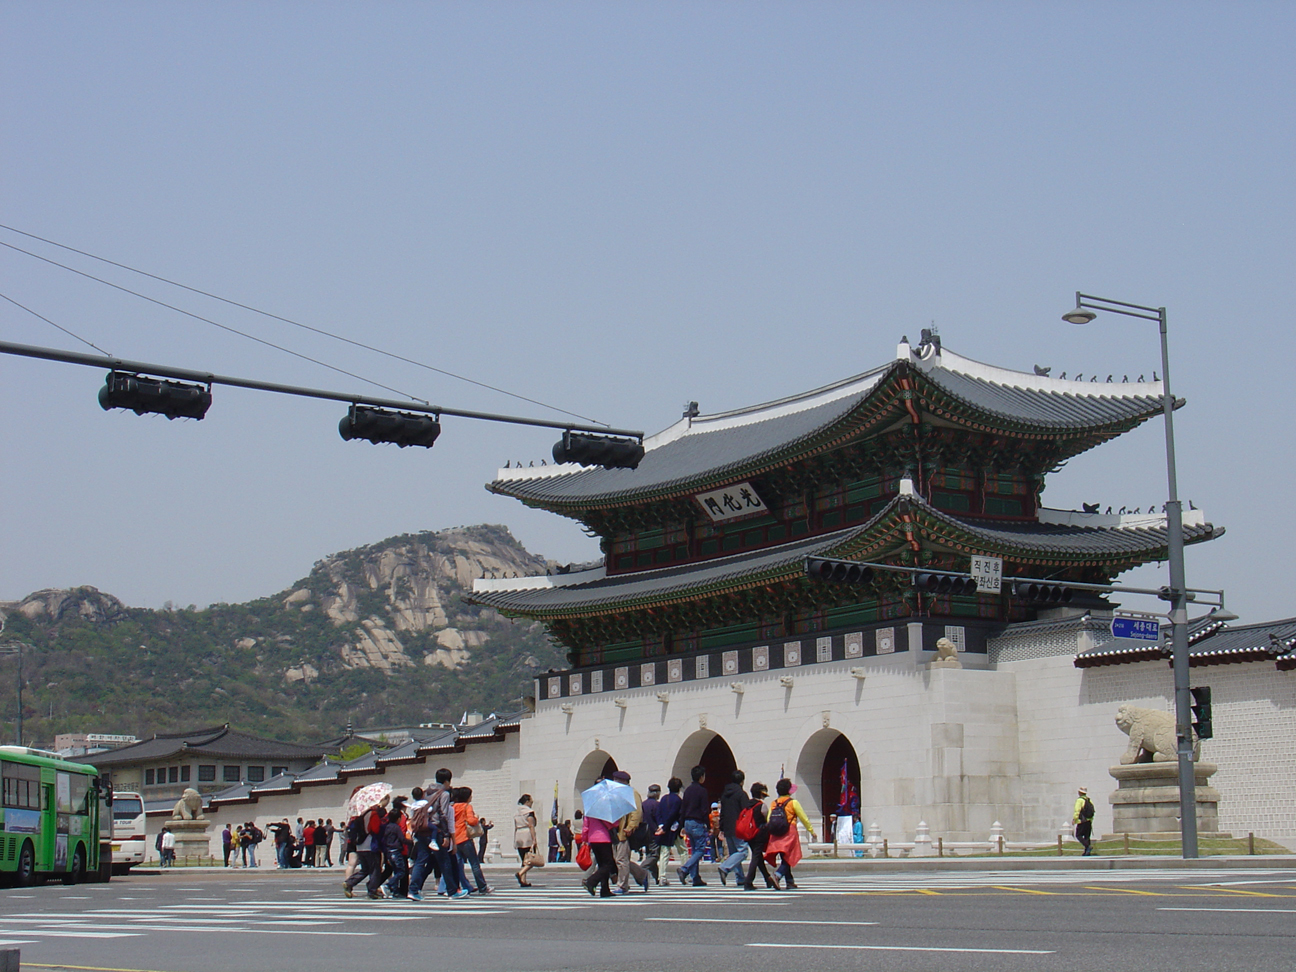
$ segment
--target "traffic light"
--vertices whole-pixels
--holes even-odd
[[[977,594],[977,582],[969,575],[955,575],[918,572],[912,575],[912,584],[917,590],[935,594],[965,596]]]
[[[560,441],[554,445],[552,455],[556,463],[574,463],[586,466],[602,466],[606,468],[636,468],[645,455],[645,449],[641,442],[631,439],[592,435],[566,431]]]
[[[1207,685],[1190,689],[1193,700],[1191,708],[1193,719],[1193,728],[1199,739],[1209,739],[1213,737],[1211,702],[1211,690]]]
[[[413,445],[431,448],[442,430],[438,419],[431,415],[389,411],[363,406],[353,406],[339,423],[339,433],[344,440],[362,439],[375,443],[394,443],[402,448]]]
[[[208,387],[140,376],[114,371],[108,374],[105,385],[98,392],[98,400],[104,411],[116,408],[129,409],[140,415],[148,413],[162,414],[171,419],[185,417],[201,420],[212,403],[212,395]]]
[[[865,565],[848,561],[809,557],[805,561],[805,573],[812,579],[821,581],[857,585],[865,585],[871,583],[874,577],[873,569]]]
[[[1073,589],[1063,585],[1034,582],[1017,582],[1012,585],[1012,596],[1020,600],[1046,604],[1053,603],[1069,603],[1073,596]]]

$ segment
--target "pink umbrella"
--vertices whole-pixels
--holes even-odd
[[[362,787],[353,794],[348,803],[347,812],[350,817],[358,816],[381,803],[382,799],[392,793],[391,783],[379,782]]]

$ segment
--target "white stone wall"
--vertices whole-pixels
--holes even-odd
[[[1114,723],[1115,712],[1123,702],[1173,713],[1173,673],[1167,661],[1156,661],[1078,669],[1069,655],[1001,664],[1000,670],[1016,674],[1021,755],[1024,834],[1031,838],[1067,829],[1077,786],[1087,786],[1097,809],[1094,833],[1112,832],[1112,818],[1108,796],[1117,788],[1108,771],[1126,749],[1127,737]],[[1288,839],[1296,834],[1296,672],[1278,672],[1271,661],[1192,668],[1191,685],[1212,687],[1214,738],[1202,743],[1201,758],[1220,766],[1211,783],[1221,792],[1220,827],[1227,832]]]
[[[236,825],[250,820],[268,834],[268,824],[286,818],[295,825],[296,819],[333,819],[335,826],[345,825],[345,804],[355,786],[381,781],[392,783],[394,793],[408,794],[413,786],[422,786],[442,766],[449,768],[454,775],[454,784],[473,788],[473,805],[478,814],[497,824],[490,837],[499,837],[506,853],[512,854],[512,822],[517,799],[519,733],[510,733],[500,741],[472,743],[461,753],[428,755],[426,762],[393,767],[380,774],[356,776],[346,783],[304,787],[299,793],[265,796],[256,802],[219,807],[209,813],[212,821],[208,834],[212,857],[221,858],[220,834],[227,822]],[[167,822],[167,817],[148,817],[148,842],[150,856],[155,860],[154,837]],[[273,844],[268,840],[257,847],[260,866],[275,866]],[[537,797],[537,808],[549,806],[549,802]],[[335,838],[334,857],[336,863],[338,845]],[[544,824],[548,813],[538,813]]]
[[[674,775],[684,778],[714,734],[724,736],[749,784],[759,780],[772,787],[782,769],[798,786],[798,797],[818,829],[825,809],[819,805],[820,776],[827,747],[839,732],[848,737],[860,761],[862,816],[891,835],[912,834],[921,820],[949,839],[985,839],[996,819],[1012,830],[1020,827],[1014,676],[985,670],[926,670],[927,653],[904,651],[865,659],[542,701],[524,729],[521,756],[524,777],[546,793],[558,782],[565,816],[578,806],[576,795],[610,754],[641,791]],[[853,667],[867,672],[863,683],[849,674]],[[735,681],[745,687],[742,695],[731,690]],[[793,679],[790,689],[780,683],[783,676]]]

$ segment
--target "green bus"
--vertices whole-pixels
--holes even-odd
[[[0,746],[0,814],[0,876],[26,887],[46,876],[60,876],[64,884],[74,884],[88,879],[105,880],[111,866],[111,812],[100,814],[101,805],[111,807],[111,786],[102,782],[97,768],[64,760],[53,754],[16,746]]]

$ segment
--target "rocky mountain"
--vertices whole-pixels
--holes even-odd
[[[30,643],[24,659],[25,736],[50,741],[55,732],[87,731],[140,734],[224,722],[290,740],[314,740],[341,735],[343,726],[451,721],[467,709],[502,710],[519,706],[535,672],[563,665],[563,656],[539,625],[514,622],[461,600],[477,576],[532,576],[549,568],[544,559],[525,550],[503,526],[485,525],[401,536],[325,558],[288,591],[244,604],[156,611],[129,607],[92,587],[39,591],[18,602],[0,603],[7,639]],[[11,724],[16,707],[15,680],[0,675],[0,725]]]

